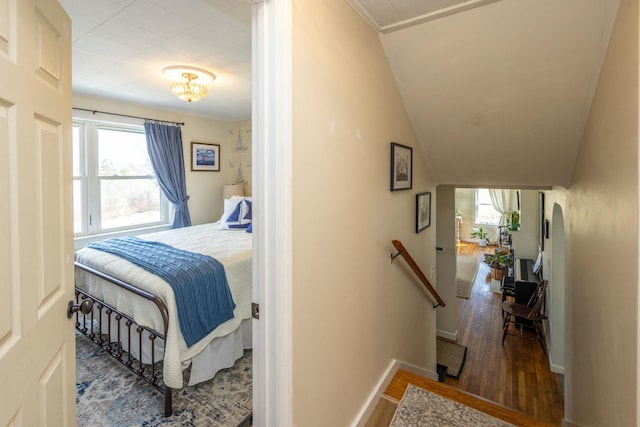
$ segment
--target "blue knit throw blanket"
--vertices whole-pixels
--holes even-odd
[[[170,285],[174,292],[180,328],[186,343],[189,347],[207,335],[222,323],[232,318],[235,306],[228,284],[224,267],[219,261],[209,256],[178,249],[163,243],[144,240],[133,237],[123,237],[87,244],[88,247],[116,255],[160,277]]]

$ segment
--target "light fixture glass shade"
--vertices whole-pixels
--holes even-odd
[[[214,80],[216,76],[208,71],[196,67],[180,66],[171,66],[163,69],[163,73],[170,81],[170,89],[177,97],[187,102],[196,102],[202,99],[207,95],[208,91],[206,84]]]

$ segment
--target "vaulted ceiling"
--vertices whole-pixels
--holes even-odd
[[[508,187],[536,187],[568,185],[619,0],[346,0],[378,32],[421,148],[438,184]],[[73,92],[106,97],[230,121],[251,117],[251,5],[245,0],[60,0],[73,22]],[[206,98],[198,103],[185,103],[171,94],[161,68],[172,65],[193,65],[217,74]]]
[[[431,168],[437,183],[476,186],[533,187],[568,185],[604,55],[617,4],[616,0],[470,0],[349,0],[350,4],[378,31],[418,140]]]

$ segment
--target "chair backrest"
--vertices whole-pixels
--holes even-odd
[[[544,280],[539,283],[529,301],[527,305],[530,309],[527,319],[534,319],[541,315],[542,307],[544,303],[548,281]]]
[[[539,252],[535,262],[534,263],[532,267],[532,271],[536,278],[538,283],[539,283],[543,280],[542,277],[542,252]]]

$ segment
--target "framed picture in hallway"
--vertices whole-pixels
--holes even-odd
[[[412,148],[391,141],[391,160],[390,183],[390,191],[412,189]]]
[[[418,233],[426,228],[430,226],[430,219],[431,197],[431,192],[424,192],[416,195],[416,233]]]
[[[544,192],[539,191],[538,196],[538,223],[539,249],[544,251],[545,229],[545,196]]]

